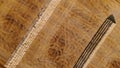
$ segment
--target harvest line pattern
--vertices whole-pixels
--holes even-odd
[[[77,62],[74,66],[74,68],[82,68],[89,57],[95,48],[101,40],[106,33],[113,23],[115,23],[115,21],[113,15],[110,15],[104,22],[100,27],[96,33],[93,37],[92,39],[84,50]]]
[[[37,36],[39,32],[40,32],[47,22],[51,16],[57,6],[60,2],[62,0],[51,0],[50,2],[43,13],[41,14],[43,15],[39,14],[42,15],[38,17],[40,18],[38,18],[33,26],[34,27],[31,27],[28,33],[25,37],[24,39],[18,46],[11,56],[7,62],[4,66],[7,68],[15,68],[19,63],[22,59],[24,55],[29,48],[32,43]]]

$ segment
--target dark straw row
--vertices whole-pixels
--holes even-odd
[[[104,35],[105,35],[107,31],[110,27],[112,24],[113,23],[115,22],[111,21],[109,17],[108,17],[100,27],[96,33],[93,37],[92,39],[86,47],[79,58],[77,62],[74,66],[74,68],[82,68],[89,57],[95,48],[101,40]]]

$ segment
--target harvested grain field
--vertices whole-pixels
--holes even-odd
[[[120,10],[119,12],[120,5],[120,1],[118,0],[1,0],[0,3],[0,67],[3,68],[120,68],[120,33],[119,28],[120,30],[120,23],[119,25],[120,19]],[[113,23],[111,24],[103,37],[99,36],[101,40],[97,42],[95,41],[92,41],[91,45],[95,42],[96,46],[91,53],[85,61],[85,55],[81,56],[83,53],[88,45],[89,45],[90,41],[94,39],[95,33],[96,35],[99,29],[100,29],[102,24],[107,21],[106,19]],[[78,59],[82,56],[82,58],[83,59],[79,61],[82,62],[78,64]],[[104,30],[102,30],[102,32],[97,34],[100,34],[104,32]],[[88,47],[89,50],[92,47]],[[87,50],[85,53],[88,54]],[[74,65],[76,64],[77,66]]]

